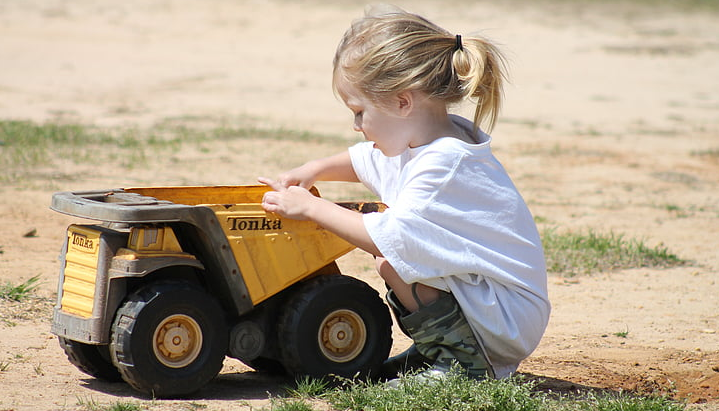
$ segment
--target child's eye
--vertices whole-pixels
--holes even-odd
[[[359,118],[361,118],[363,115],[363,111],[358,111],[357,113],[356,111],[354,115],[356,119]]]

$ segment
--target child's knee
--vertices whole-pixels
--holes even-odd
[[[385,258],[381,257],[377,257],[375,260],[375,266],[377,271],[381,278],[382,278],[388,283],[393,283],[397,279],[399,279],[399,275],[397,273],[391,265]]]

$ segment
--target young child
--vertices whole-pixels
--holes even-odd
[[[277,180],[258,178],[273,189],[263,199],[263,208],[288,218],[312,220],[376,257],[378,272],[390,289],[386,296],[402,327],[415,342],[408,352],[389,360],[389,364],[427,362],[432,366],[421,375],[428,378],[441,377],[455,361],[471,376],[497,378],[508,377],[537,346],[545,330],[550,312],[544,257],[540,239],[530,211],[501,165],[490,152],[490,137],[478,128],[485,121],[491,131],[500,107],[504,74],[503,58],[497,48],[482,38],[456,36],[419,16],[397,9],[388,12],[370,13],[353,23],[341,40],[334,58],[333,88],[354,115],[353,128],[368,140],[334,156],[311,161],[279,176]],[[315,181],[360,181],[390,207],[383,213],[359,214],[308,193]],[[448,106],[469,97],[477,100],[474,122],[448,113]]]

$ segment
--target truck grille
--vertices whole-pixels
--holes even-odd
[[[62,288],[61,311],[87,318],[91,318],[93,309],[100,239],[100,232],[86,227],[71,225],[68,229],[68,244],[65,258],[64,279]]]

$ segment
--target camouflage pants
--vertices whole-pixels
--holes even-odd
[[[412,290],[419,307],[418,311],[410,313],[396,299],[391,290],[387,293],[387,300],[397,315],[402,329],[412,338],[417,349],[423,356],[432,361],[434,369],[448,370],[454,362],[462,366],[470,377],[477,378],[488,377],[493,378],[493,371],[485,357],[482,349],[475,337],[468,322],[452,294],[443,292],[437,300],[427,305],[423,305],[416,295],[414,284]]]

